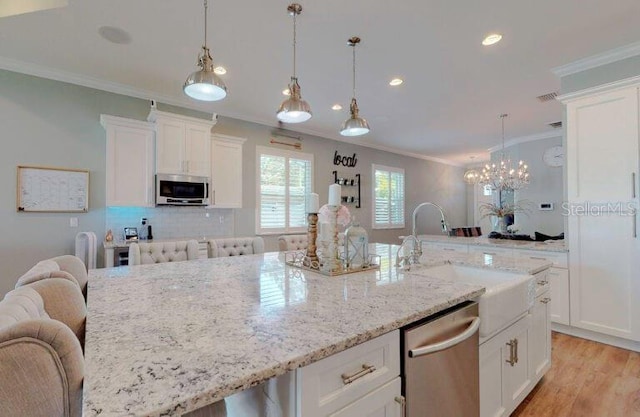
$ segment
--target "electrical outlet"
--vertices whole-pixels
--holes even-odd
[[[219,223],[222,224],[224,223],[224,216],[219,216]]]
[[[73,228],[77,228],[78,226],[78,218],[76,217],[72,217],[69,222],[69,226]]]

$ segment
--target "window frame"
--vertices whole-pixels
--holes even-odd
[[[372,172],[371,176],[372,180],[372,216],[371,221],[372,225],[372,229],[377,230],[402,229],[406,228],[406,177],[404,169],[377,164],[372,164]],[[389,176],[393,173],[401,174],[403,179],[402,184],[403,188],[402,193],[403,200],[402,202],[403,206],[402,215],[402,223],[391,223],[391,219],[387,224],[380,224],[376,222],[376,171],[386,172]],[[391,195],[388,200],[389,205],[391,201]]]
[[[313,154],[294,151],[290,151],[277,148],[262,146],[256,146],[256,196],[255,227],[256,235],[274,235],[306,232],[307,228],[306,223],[307,221],[305,217],[305,226],[301,227],[289,227],[289,213],[290,209],[289,204],[290,199],[289,194],[289,158],[309,161],[310,167],[310,186],[307,194],[314,192],[315,167]],[[286,189],[285,200],[285,227],[281,228],[268,228],[266,229],[261,227],[261,207],[262,203],[261,192],[261,156],[266,155],[285,158],[285,185]]]

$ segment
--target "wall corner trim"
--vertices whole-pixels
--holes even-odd
[[[640,42],[636,42],[631,44],[620,47],[598,54],[586,57],[570,63],[560,66],[551,69],[551,72],[560,78],[580,72],[608,64],[635,56],[640,55]]]

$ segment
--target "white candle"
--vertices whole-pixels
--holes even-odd
[[[339,206],[341,201],[341,186],[337,184],[333,184],[329,186],[329,188],[328,205],[335,206]]]
[[[319,209],[319,195],[316,193],[311,193],[309,196],[308,204],[308,208],[307,212],[310,213],[318,213]]]

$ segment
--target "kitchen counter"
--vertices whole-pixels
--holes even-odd
[[[377,244],[369,249],[382,257],[381,270],[331,277],[286,266],[283,253],[279,253],[91,270],[88,287],[88,309],[85,350],[84,416],[144,416],[177,415],[205,406],[271,378],[324,358],[465,301],[479,297],[485,292],[481,286],[447,282],[398,270],[394,266],[397,246]],[[422,258],[425,265],[411,266],[419,269],[449,261],[459,264],[532,273],[548,265],[543,261],[510,261],[505,257],[487,257],[433,252]]]
[[[513,249],[521,249],[542,251],[555,252],[569,252],[564,240],[555,240],[539,242],[535,241],[523,241],[504,239],[490,239],[484,236],[476,237],[444,236],[446,235],[419,235],[418,238],[426,242],[452,244],[487,246],[499,247]]]

